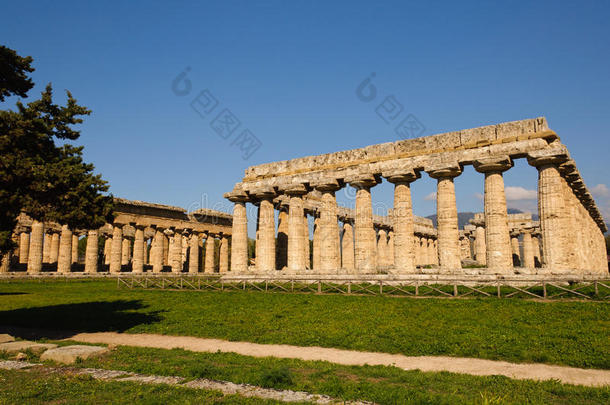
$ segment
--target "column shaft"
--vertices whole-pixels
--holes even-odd
[[[394,206],[392,218],[393,219],[394,241],[394,267],[398,273],[415,273],[415,251],[414,228],[410,184],[406,182],[395,184],[394,193]]]
[[[234,205],[233,214],[231,248],[231,271],[237,274],[245,272],[248,267],[247,226],[247,220],[245,202],[241,201],[237,201]]]
[[[219,273],[226,273],[229,268],[228,258],[229,259],[228,255],[229,249],[228,250],[229,240],[228,236],[223,234],[220,241],[219,264]]]
[[[30,242],[28,258],[27,271],[29,273],[40,273],[42,269],[43,257],[43,249],[44,227],[43,223],[38,221],[34,220],[31,227]]]
[[[111,246],[111,251],[109,269],[110,273],[121,273],[122,246],[123,248],[123,236],[122,227],[116,224],[113,228],[113,232]]]
[[[189,244],[189,265],[188,269],[189,273],[195,274],[199,272],[199,236],[195,231],[190,235]]]
[[[437,191],[437,208],[438,230],[438,246],[440,267],[443,272],[453,272],[461,270],[461,265],[459,253],[459,237],[457,211],[453,178],[449,177],[438,178]]]
[[[354,245],[354,233],[352,225],[348,222],[343,222],[342,247],[342,269],[353,270],[355,266]]]
[[[208,233],[205,244],[205,252],[204,273],[214,273],[215,269],[214,268],[214,259],[215,239],[212,234]]]
[[[98,230],[89,230],[87,236],[85,256],[85,273],[98,273]]]
[[[144,269],[144,228],[140,226],[136,226],[135,231],[133,251],[132,272],[135,273],[142,273]]]
[[[303,231],[304,219],[304,212],[302,195],[291,195],[290,199],[288,217],[288,222],[287,267],[291,270],[298,270],[302,271],[306,269],[306,259],[305,254],[306,250],[305,243],[305,232]]]

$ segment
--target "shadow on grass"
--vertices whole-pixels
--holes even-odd
[[[25,295],[30,293],[22,292],[0,292],[0,296],[18,295]]]
[[[10,333],[16,336],[29,339],[36,338],[63,339],[81,332],[123,332],[135,326],[142,324],[152,324],[161,320],[160,313],[163,311],[141,311],[147,307],[139,300],[118,300],[114,301],[101,301],[27,308],[4,311],[0,311],[0,333]]]

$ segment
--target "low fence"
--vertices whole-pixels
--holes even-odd
[[[453,298],[476,297],[517,298],[532,298],[545,300],[565,298],[574,298],[588,300],[610,300],[610,279],[591,279],[583,278],[576,280],[561,278],[552,279],[528,278],[457,278],[419,277],[415,279],[402,278],[398,279],[387,278],[377,279],[369,277],[364,278],[302,277],[267,278],[263,277],[167,275],[142,275],[134,276],[118,275],[117,286],[121,288],[139,289],[186,290],[209,291],[245,291],[357,295],[375,295],[413,297],[438,297]]]

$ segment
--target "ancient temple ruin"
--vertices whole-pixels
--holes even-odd
[[[422,271],[422,255],[432,267],[425,272],[439,274],[464,274],[461,261],[469,254],[484,267],[478,270],[479,274],[515,274],[514,255],[519,255],[519,266],[534,274],[607,275],[608,267],[603,233],[607,230],[603,219],[566,148],[544,118],[536,118],[369,146],[363,148],[258,165],[247,168],[244,177],[225,197],[234,203],[232,228],[231,267],[233,274],[331,274],[413,274]],[[538,199],[539,223],[535,224],[527,217],[508,220],[503,173],[511,168],[515,159],[525,159],[538,170]],[[474,218],[472,225],[461,231],[458,227],[454,180],[469,164],[484,176],[484,213]],[[437,229],[431,229],[423,241],[417,218],[413,215],[410,185],[421,177],[423,171],[437,181]],[[375,218],[372,210],[371,189],[383,179],[394,184],[394,205],[387,219]],[[246,203],[258,206],[255,266],[248,265]],[[355,210],[351,216],[337,205],[335,193],[347,185],[356,189]],[[315,217],[312,263],[309,259],[308,214]],[[275,209],[279,209],[279,222],[276,236]],[[519,249],[519,235],[522,239],[523,253]]]

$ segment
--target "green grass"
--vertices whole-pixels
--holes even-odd
[[[541,382],[512,380],[501,376],[482,377],[456,374],[444,372],[438,373],[407,371],[392,367],[374,366],[344,366],[323,362],[304,361],[288,359],[258,358],[228,353],[194,353],[178,349],[168,350],[118,346],[109,355],[80,362],[78,366],[130,371],[136,373],[184,377],[188,379],[205,378],[251,384],[270,388],[298,390],[327,395],[344,400],[367,400],[382,404],[426,403],[445,404],[490,403],[521,404],[525,403],[540,404],[571,404],[580,403],[605,404],[610,401],[610,388],[593,388],[565,385],[553,381]]]
[[[29,404],[47,404],[51,403],[70,404],[186,404],[216,403],[223,404],[279,404],[280,402],[240,397],[236,395],[226,396],[219,392],[161,385],[147,385],[128,382],[103,382],[95,380],[89,376],[74,376],[49,374],[39,371],[14,371],[0,370],[0,404]]]
[[[358,296],[232,292],[154,291],[117,289],[114,281],[30,281],[22,282],[0,283],[0,325],[8,325],[88,331],[122,331],[130,333],[142,332],[219,338],[228,340],[330,347],[419,355],[444,355],[473,357],[521,362],[540,362],[592,368],[610,369],[610,306],[604,302],[562,301],[543,302],[517,299],[413,299],[382,296]]]

